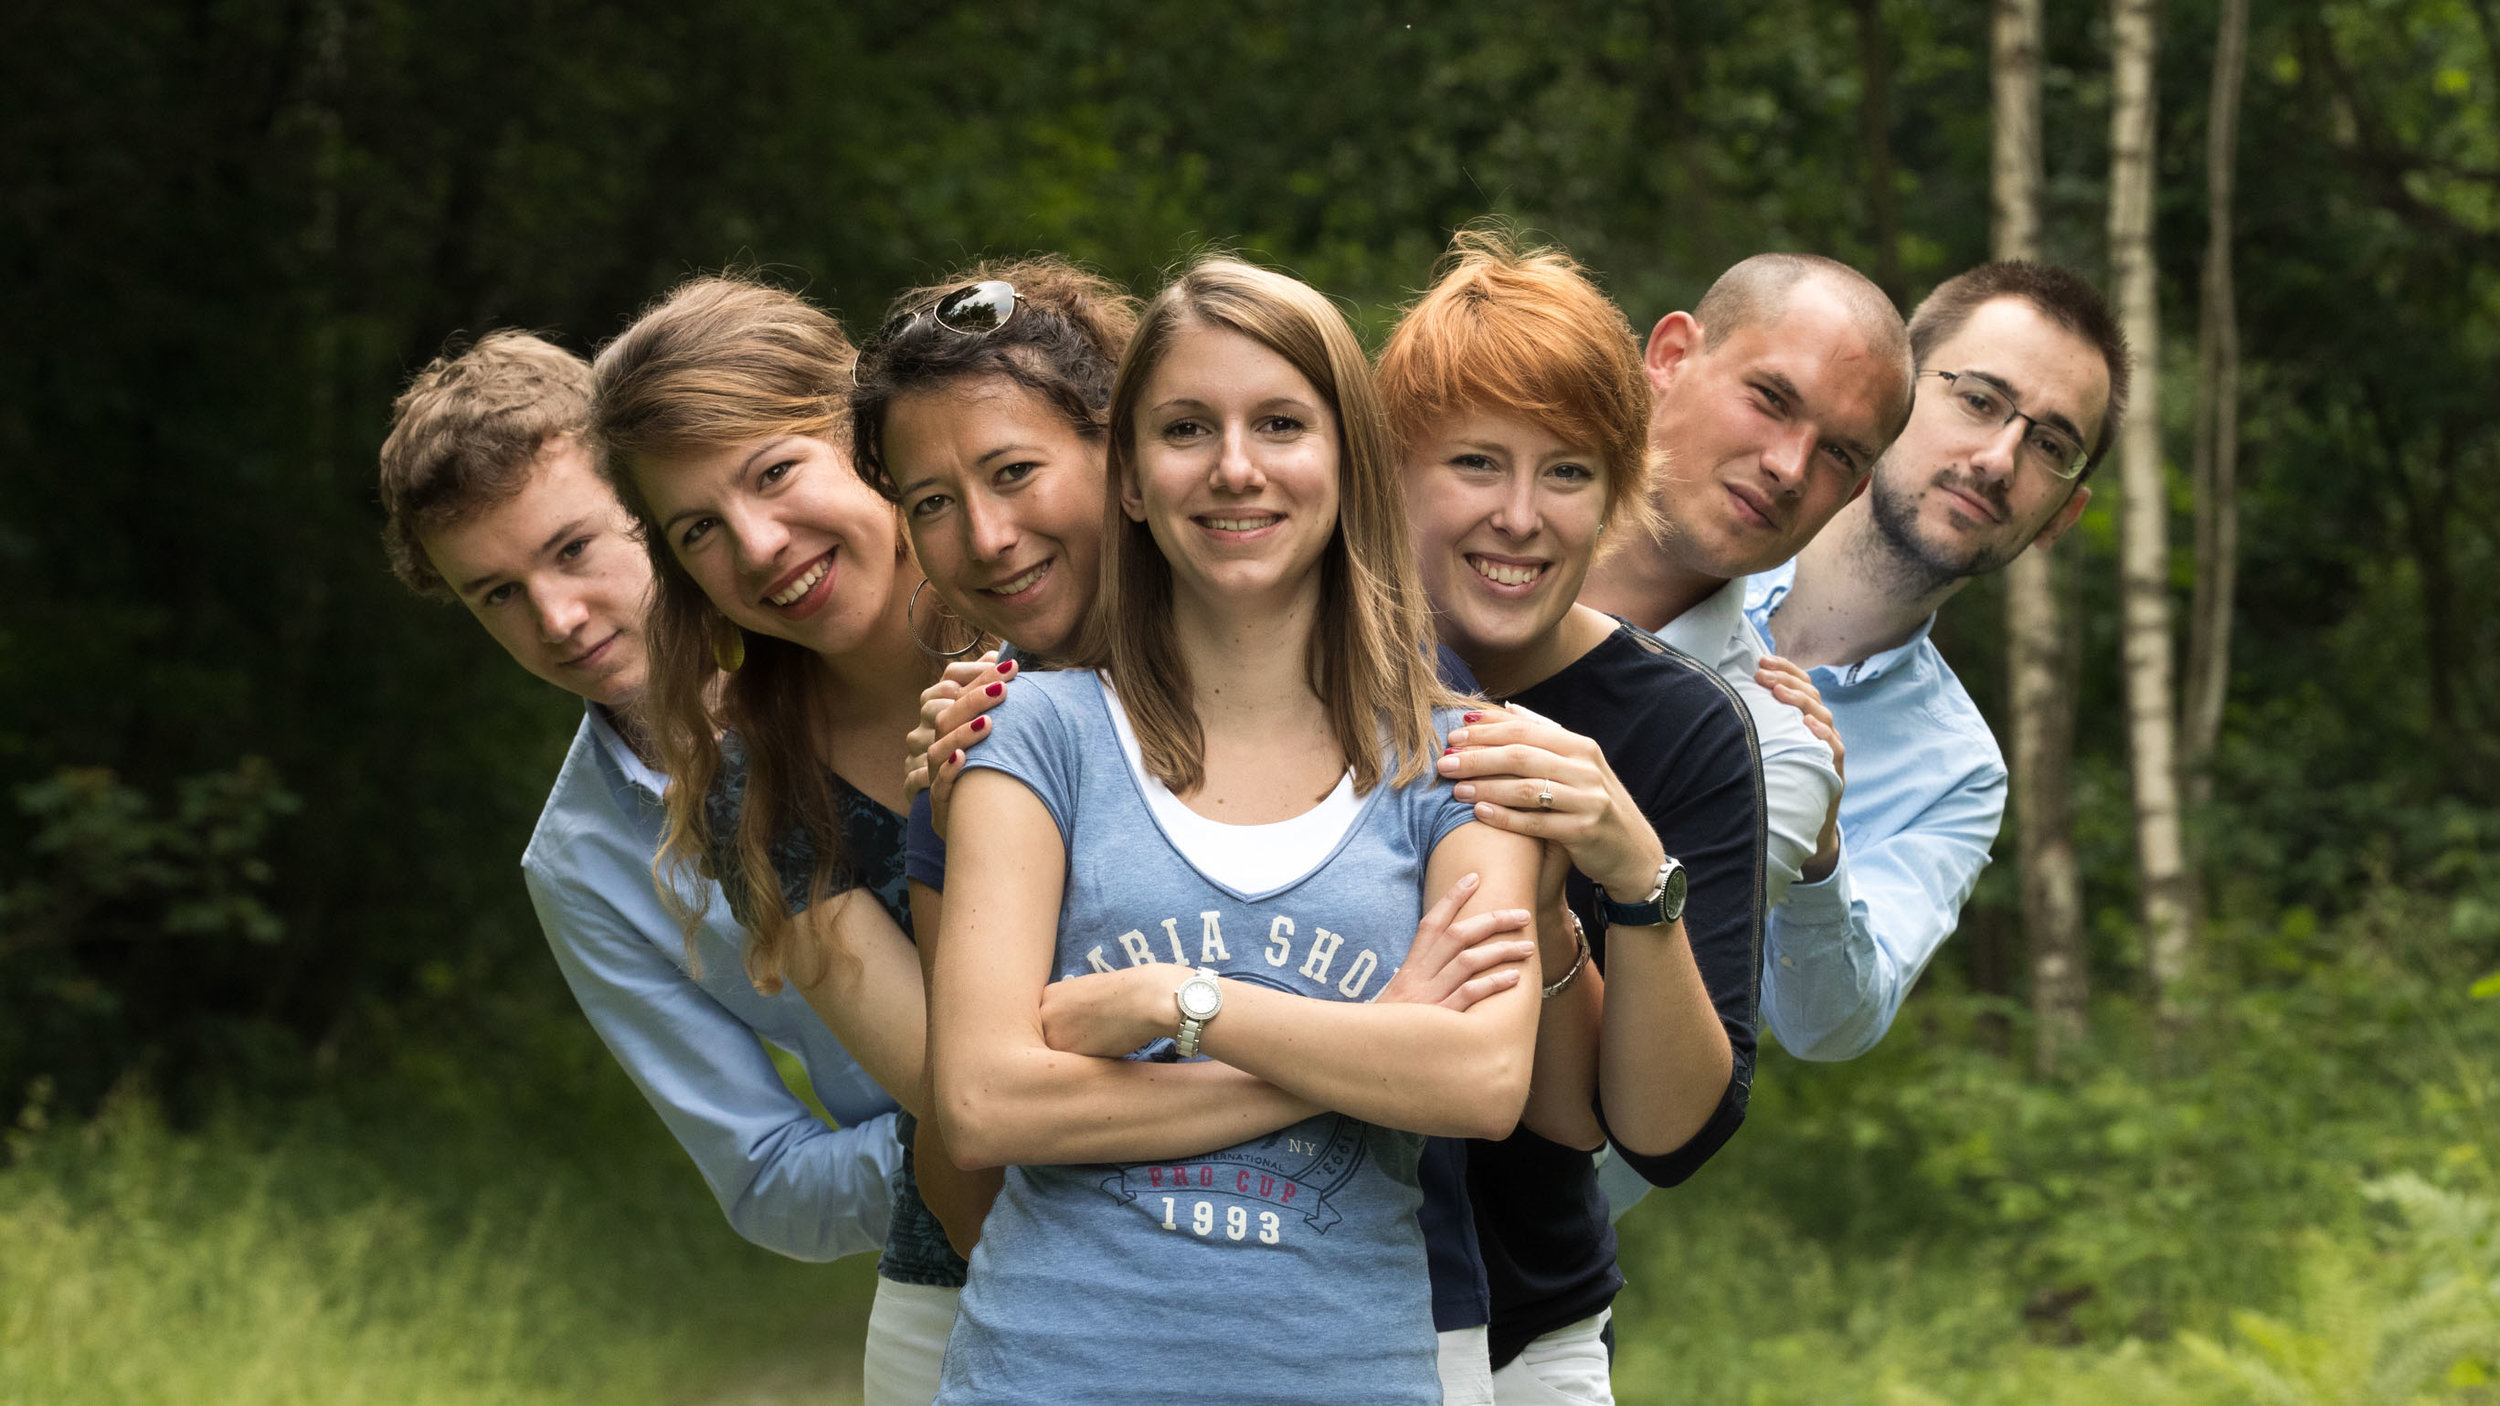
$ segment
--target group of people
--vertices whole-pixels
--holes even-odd
[[[1251,262],[1204,257],[1145,300],[1060,256],[981,264],[901,296],[863,346],[803,296],[735,276],[692,279],[585,361],[532,334],[498,331],[425,367],[398,401],[380,465],[390,563],[412,589],[461,602],[522,667],[588,704],[522,863],[547,940],[583,1010],[751,1241],[806,1260],[881,1251],[862,1372],[868,1402],[1609,1402],[1616,1214],[1709,1160],[1744,1120],[1761,1021],[1798,1056],[1845,1060],[1876,1044],[1968,897],[2000,823],[2006,772],[1988,729],[1927,635],[1963,584],[2070,529],[2125,405],[2128,351],[2094,289],[2054,266],[1992,262],[1942,283],[1906,321],[1867,278],[1813,255],[1750,257],[1643,338],[1564,253],[1464,231],[1374,357],[1321,291]],[[795,1056],[832,1126],[786,1087],[764,1045]]]

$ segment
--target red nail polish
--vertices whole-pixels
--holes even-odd
[[[1445,746],[1443,756],[1454,754],[1457,749],[1452,746]]]
[[[1003,675],[1009,674],[1015,671],[1018,666],[1018,661],[1014,659],[1007,659],[998,665],[998,671]]]
[[[988,696],[995,698],[1003,695],[1003,683],[994,682],[986,687],[985,691]]]
[[[959,763],[963,760],[964,754],[961,749],[956,749],[951,753],[950,762]]]
[[[975,733],[985,731],[988,724],[987,717],[981,717],[973,720],[971,728]]]
[[[1482,714],[1476,711],[1469,711],[1463,714],[1463,721],[1472,724],[1481,720]]]

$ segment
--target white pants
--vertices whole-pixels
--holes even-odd
[[[1613,1406],[1609,1354],[1601,1336],[1612,1315],[1610,1309],[1532,1340],[1518,1356],[1492,1376],[1495,1406]]]
[[[1495,1406],[1496,1399],[1489,1359],[1488,1333],[1485,1326],[1444,1331],[1438,1334],[1438,1363],[1444,1406]]]
[[[930,1406],[937,1394],[944,1352],[955,1318],[960,1290],[942,1287],[904,1284],[879,1276],[868,1322],[862,1365],[862,1395],[864,1406]]]

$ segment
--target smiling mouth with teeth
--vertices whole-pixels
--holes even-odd
[[[769,595],[765,598],[768,603],[775,606],[786,607],[799,601],[822,580],[832,567],[830,553],[783,590]]]
[[[1517,565],[1495,562],[1479,556],[1469,555],[1466,559],[1473,570],[1494,583],[1509,586],[1522,586],[1534,582],[1548,569],[1546,564]]]
[[[984,593],[1002,597],[1010,597],[1024,592],[1040,581],[1050,570],[1053,562],[1046,560],[1021,574],[991,587],[982,588]]]
[[[1252,517],[1227,518],[1207,517],[1200,519],[1210,529],[1218,531],[1241,532],[1253,531],[1273,525],[1281,519],[1276,514]]]

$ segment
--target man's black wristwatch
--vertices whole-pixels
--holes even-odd
[[[1610,926],[1640,927],[1669,925],[1679,920],[1685,906],[1688,882],[1686,870],[1677,859],[1667,856],[1660,865],[1656,885],[1647,896],[1636,902],[1620,902],[1608,895],[1602,885],[1597,886],[1597,897]]]

